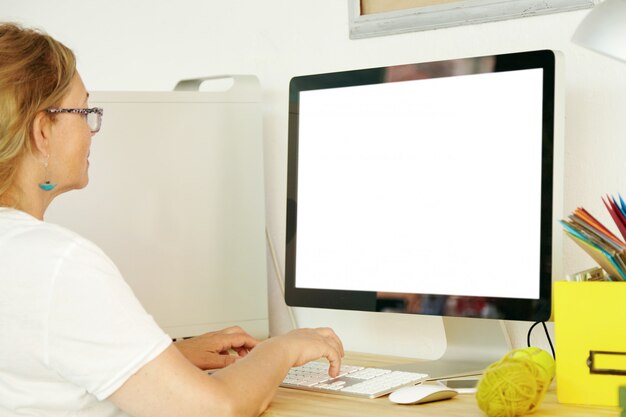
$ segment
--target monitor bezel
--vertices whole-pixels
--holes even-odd
[[[344,290],[318,289],[296,287],[297,211],[299,112],[299,93],[303,91],[381,83],[385,80],[372,81],[368,75],[389,67],[377,67],[345,71],[297,76],[292,78],[289,85],[288,171],[286,217],[285,286],[285,300],[288,306],[365,311],[378,311],[377,292]],[[494,299],[500,305],[506,305],[507,309],[498,312],[496,319],[532,321],[547,321],[551,316],[553,205],[554,173],[556,55],[554,51],[547,50],[521,52],[492,55],[497,60],[494,71],[484,71],[480,69],[471,73],[510,71],[539,68],[543,70],[542,170],[541,181],[541,190],[540,263],[538,267],[539,283],[539,299],[507,298]],[[471,302],[480,297],[468,296],[454,296],[460,300]],[[458,315],[445,313],[452,316],[485,318],[483,316],[468,314]],[[434,294],[420,294],[436,299],[447,296]],[[470,57],[460,59],[474,59],[487,57]]]

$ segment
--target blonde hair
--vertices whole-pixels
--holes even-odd
[[[32,127],[37,113],[48,108],[57,106],[68,92],[73,78],[76,72],[76,61],[73,52],[61,43],[41,31],[25,28],[13,23],[0,23],[0,200],[14,199],[18,196],[6,196],[14,183],[18,165],[23,157],[32,150]]]

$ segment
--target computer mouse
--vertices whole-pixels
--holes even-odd
[[[389,396],[389,401],[399,404],[420,404],[428,402],[444,400],[452,398],[459,393],[455,390],[439,384],[419,384],[417,385],[401,388],[393,392]]]

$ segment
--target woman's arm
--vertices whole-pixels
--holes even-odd
[[[300,329],[260,343],[244,358],[210,376],[200,370],[185,358],[175,346],[171,346],[128,379],[109,399],[133,417],[211,416],[238,417],[257,416],[267,408],[278,386],[290,368],[320,358],[327,358],[330,363],[329,373],[333,376],[338,374],[343,350],[341,342],[331,329]]]

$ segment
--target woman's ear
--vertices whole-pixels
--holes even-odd
[[[51,128],[52,122],[48,116],[44,111],[39,111],[35,117],[32,128],[32,133],[31,137],[33,141],[34,147],[33,151],[39,151],[43,155],[49,155],[49,141],[51,132]]]

